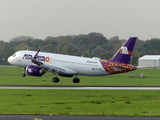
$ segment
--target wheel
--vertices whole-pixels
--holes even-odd
[[[27,75],[24,73],[22,73],[21,76],[24,77]]]
[[[74,78],[73,81],[73,83],[79,83],[80,81],[80,79],[78,78]]]
[[[52,79],[52,82],[57,83],[59,82],[59,78],[55,77]]]

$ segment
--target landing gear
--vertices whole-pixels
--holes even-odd
[[[54,71],[51,72],[55,75],[54,76],[57,76],[55,77],[53,78],[52,81],[54,83],[58,83],[60,81],[56,74],[56,72]]]
[[[56,74],[58,74],[54,71],[51,72],[55,75],[53,76],[55,76],[52,80],[53,83],[58,83],[60,81]],[[76,74],[74,80],[73,78],[73,83],[79,83],[80,81],[79,77],[78,79]],[[72,76],[73,76],[73,75],[72,74]]]
[[[80,81],[80,79],[78,78],[74,78],[73,81],[73,83],[79,83]]]
[[[26,67],[23,68],[23,74],[22,72],[21,76],[24,77],[27,75],[25,73]]]
[[[21,76],[24,77],[27,75],[24,73],[22,73]]]
[[[59,78],[55,77],[52,79],[52,82],[57,83],[59,82]]]

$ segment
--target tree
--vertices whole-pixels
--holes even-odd
[[[43,46],[41,49],[41,51],[55,53],[57,53],[57,46],[55,45],[50,44]]]
[[[33,39],[33,37],[27,36],[20,36],[13,38],[9,41],[26,41],[30,39]]]
[[[43,45],[43,41],[39,39],[34,39],[30,41],[31,47],[33,50],[37,50],[41,48]]]
[[[58,46],[58,53],[61,53],[59,54],[63,53],[63,50],[64,46],[68,43],[64,42],[61,42]]]
[[[7,42],[5,42],[2,47],[1,51],[2,53],[0,58],[0,62],[4,64],[8,64],[7,60],[9,56],[11,56],[15,51],[11,48]]]
[[[53,45],[57,45],[56,41],[56,37],[52,37],[50,36],[48,37],[44,40],[43,41],[44,45],[51,44]]]
[[[66,54],[73,55],[75,51],[74,46],[76,46],[72,43],[69,43],[63,47],[62,52],[62,53]]]
[[[26,49],[30,50],[32,48],[26,44],[28,43],[22,43],[18,45],[15,47],[16,52],[17,51],[22,50],[28,50]]]

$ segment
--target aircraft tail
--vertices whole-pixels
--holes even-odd
[[[111,61],[124,63],[129,64],[130,60],[132,56],[132,53],[134,48],[135,42],[137,38],[138,37],[130,37],[121,47],[116,53],[110,60]]]

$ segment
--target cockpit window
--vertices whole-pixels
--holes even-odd
[[[15,57],[16,55],[17,54],[13,54],[12,57]]]

